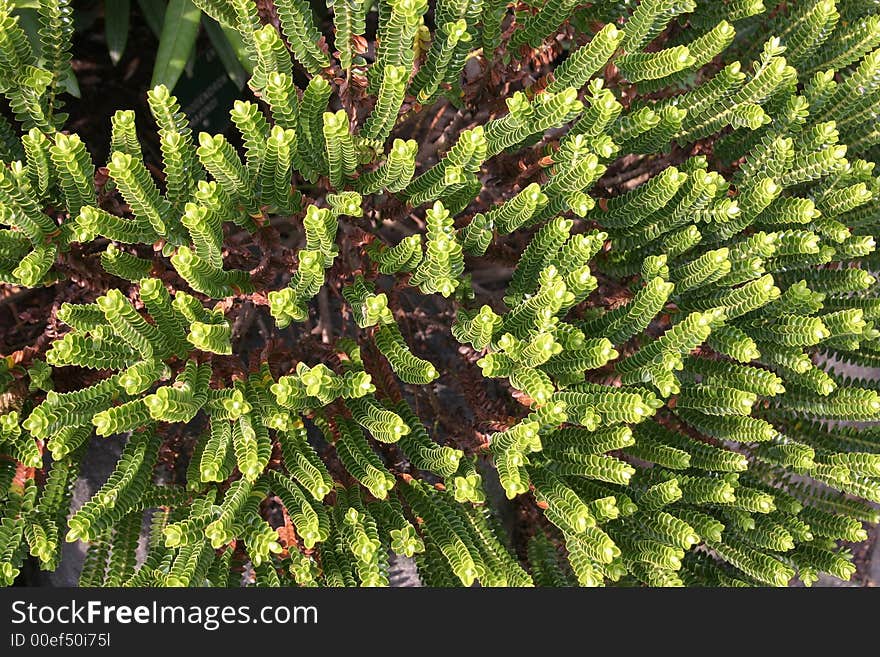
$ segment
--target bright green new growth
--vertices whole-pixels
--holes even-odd
[[[342,188],[346,177],[352,175],[355,170],[356,161],[353,138],[349,131],[349,120],[343,109],[335,113],[327,112],[323,114],[323,135],[326,146],[326,157],[329,169],[329,177],[332,185],[338,189]],[[384,127],[379,129],[384,131]]]
[[[380,1],[376,44],[366,39],[370,2],[332,0],[326,14],[303,0],[275,0],[280,32],[246,0],[194,3],[240,37],[253,71],[250,100],[237,100],[229,113],[239,137],[194,133],[176,98],[162,85],[146,93],[158,134],[157,162],[139,143],[134,112],[119,110],[111,119],[108,162],[95,162],[79,136],[66,133],[61,90],[70,73],[70,3],[42,1],[35,17],[41,49],[35,51],[11,2],[0,0],[0,87],[15,121],[0,119],[0,281],[17,295],[43,285],[61,300],[42,340],[0,360],[0,582],[13,584],[28,554],[46,570],[56,569],[63,540],[90,543],[80,583],[113,586],[228,586],[249,577],[255,585],[388,586],[390,552],[415,561],[422,583],[440,586],[685,586],[810,585],[823,572],[848,580],[856,570],[842,541],[863,542],[880,500],[880,392],[880,303],[876,298],[880,84],[880,20],[872,3],[838,0],[791,2],[661,0],[581,4],[563,0],[509,10],[505,2]],[[109,480],[72,515],[69,496],[93,433],[125,445]],[[536,521],[511,540],[495,515],[503,500],[483,480],[497,477],[505,497]],[[135,558],[144,513],[153,518],[145,561]],[[286,530],[269,525],[268,508],[278,509]]]
[[[462,248],[452,227],[452,220],[450,214],[438,200],[426,213],[425,220],[428,226],[426,251],[423,259],[416,269],[411,280],[412,284],[419,285],[421,291],[427,294],[437,292],[448,298],[460,284],[459,276],[464,272]]]

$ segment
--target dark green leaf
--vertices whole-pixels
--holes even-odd
[[[129,29],[130,7],[130,0],[105,0],[105,32],[109,55],[115,66],[120,60],[125,50]]]
[[[160,36],[165,15],[167,4],[165,0],[138,0],[138,4],[146,22],[151,30],[157,38]]]
[[[243,88],[247,80],[247,73],[239,61],[236,51],[230,43],[220,24],[205,14],[203,17],[203,23],[206,32],[213,46],[224,66],[231,80],[239,89]]]
[[[163,83],[169,90],[173,90],[193,50],[198,34],[201,12],[190,0],[171,0],[166,11],[155,65],[151,85],[154,87]]]

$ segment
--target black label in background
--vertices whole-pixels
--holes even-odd
[[[230,123],[229,112],[235,100],[240,97],[240,91],[230,79],[222,62],[214,49],[210,47],[197,54],[191,76],[184,72],[174,90],[183,111],[189,118],[191,127],[195,133],[203,131],[214,134],[224,132]]]
[[[876,620],[875,594],[869,589],[518,589],[120,589],[0,588],[0,655],[11,657],[26,651],[52,652],[87,651],[89,655],[176,654],[255,656],[360,655],[363,651],[397,657],[427,657],[435,654],[483,657],[555,656],[627,657],[644,648],[645,655],[726,655],[725,645],[770,655],[815,654],[823,638],[855,655],[877,653],[859,650],[859,643],[876,644],[870,619]]]

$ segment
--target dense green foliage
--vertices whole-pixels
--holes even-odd
[[[53,26],[65,20],[68,2],[40,0],[42,48],[36,53],[6,0],[0,0],[0,87],[10,110],[0,121],[0,280],[8,291],[67,284],[76,259],[92,253],[93,281],[76,276],[77,301],[55,304],[51,337],[0,362],[0,581],[11,585],[28,554],[52,571],[64,540],[89,542],[83,585],[388,585],[389,553],[414,558],[425,585],[552,586],[621,584],[723,586],[811,584],[822,571],[847,580],[856,571],[845,543],[864,541],[880,500],[880,307],[874,234],[880,220],[880,48],[880,8],[874,0],[805,0],[774,5],[756,0],[539,1],[515,5],[494,1],[360,0],[335,0],[320,12],[303,0],[274,0],[278,30],[251,0],[201,0],[195,5],[240,39],[252,65],[251,98],[230,109],[237,137],[193,133],[174,96],[161,85],[148,94],[161,148],[161,167],[145,162],[131,113],[120,110],[112,121],[112,153],[99,171],[81,138],[64,132],[63,87],[71,50]],[[81,508],[70,509],[70,493],[93,435],[125,444],[112,475]],[[445,337],[471,360],[425,348],[407,320],[414,299],[431,295]],[[458,380],[475,411],[508,410],[487,419],[413,403],[420,390],[442,391]],[[481,262],[509,261],[497,296],[470,277]],[[324,337],[308,358],[286,357],[279,343],[310,339],[306,324]],[[296,235],[295,257],[271,259],[280,225]],[[272,325],[257,348],[240,340],[255,313]],[[453,108],[451,128],[428,138],[433,107]],[[523,520],[512,534],[497,518],[498,505],[513,504]],[[506,107],[473,103],[480,83],[506,96]],[[152,521],[145,562],[133,557],[146,512]],[[381,229],[388,217],[415,218],[391,240]],[[261,262],[247,261],[240,244],[251,238]],[[364,32],[375,9],[379,34]]]

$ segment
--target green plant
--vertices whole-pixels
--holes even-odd
[[[134,135],[133,114],[116,113],[107,176],[99,177],[83,142],[63,130],[60,86],[68,51],[62,41],[38,59],[6,0],[0,2],[0,86],[15,122],[2,120],[0,278],[8,289],[51,287],[57,303],[45,337],[2,360],[0,579],[11,584],[27,554],[53,570],[64,540],[90,543],[81,583],[138,586],[231,585],[247,577],[260,585],[387,585],[390,553],[414,558],[425,584],[718,586],[811,584],[822,571],[847,580],[856,571],[844,542],[863,541],[880,501],[880,339],[874,234],[880,210],[880,182],[874,169],[880,150],[880,26],[872,0],[811,0],[766,8],[761,2],[641,0],[632,14],[618,2],[519,4],[438,0],[428,21],[426,1],[380,0],[376,50],[365,49],[367,3],[337,0],[320,17],[302,0],[274,0],[280,34],[248,0],[202,0],[194,4],[241,39],[253,67],[249,90],[263,103],[237,102],[230,115],[243,140],[241,152],[223,135],[193,135],[170,90],[159,85],[148,95],[161,143],[163,181],[153,180]],[[92,433],[126,443],[110,479],[68,519],[70,492]],[[529,526],[513,543],[492,509],[513,503]],[[136,537],[147,510],[152,522],[146,561],[135,566]],[[509,502],[488,495],[483,480],[497,477]],[[47,26],[66,3],[41,2]],[[845,374],[845,365],[867,368],[864,379]],[[93,281],[74,274],[94,267]]]

